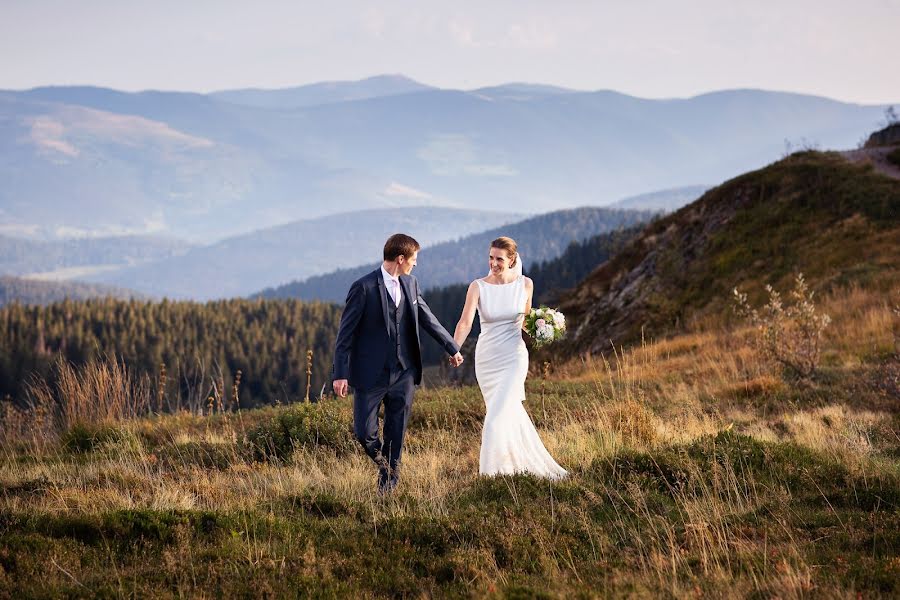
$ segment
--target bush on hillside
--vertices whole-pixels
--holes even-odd
[[[294,449],[319,447],[328,448],[340,454],[350,451],[355,444],[349,425],[349,421],[342,414],[338,405],[334,402],[322,401],[317,403],[307,403],[297,404],[279,412],[269,420],[262,423],[248,433],[247,438],[249,449],[255,458],[265,460],[273,459],[282,460],[289,458]]]
[[[813,302],[814,292],[810,291],[801,273],[796,276],[794,290],[790,293],[795,303],[785,306],[779,293],[770,285],[765,286],[769,296],[769,303],[759,311],[749,305],[747,295],[734,288],[733,292],[736,305],[736,312],[748,319],[757,329],[757,341],[764,355],[802,378],[809,378],[816,369],[820,360],[821,341],[824,330],[830,322],[830,317],[826,314],[818,312]]]

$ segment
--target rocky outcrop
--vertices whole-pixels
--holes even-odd
[[[578,286],[572,295],[565,299],[561,308],[575,326],[572,341],[579,350],[595,353],[609,349],[610,345],[632,340],[645,329],[657,334],[679,326],[685,312],[671,302],[681,287],[681,280],[693,260],[704,253],[711,234],[721,229],[732,219],[738,210],[752,200],[748,190],[738,187],[725,191],[715,188],[693,203],[650,227],[619,255],[601,265]]]
[[[871,134],[864,145],[864,148],[871,148],[889,146],[900,145],[900,122],[895,122],[882,129]]]

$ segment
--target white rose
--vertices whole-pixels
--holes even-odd
[[[543,327],[546,323],[545,319],[541,318],[540,318],[536,320],[535,325],[538,329],[539,328]]]
[[[537,338],[543,340],[552,340],[554,336],[554,330],[553,326],[545,323],[545,324],[537,329]]]

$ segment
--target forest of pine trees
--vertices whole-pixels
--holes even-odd
[[[78,365],[99,359],[121,360],[131,372],[157,380],[163,364],[166,371],[166,409],[194,409],[205,404],[214,383],[230,391],[235,373],[241,370],[240,404],[243,408],[266,403],[293,401],[305,395],[307,350],[313,350],[312,389],[315,396],[329,379],[334,341],[342,308],[333,304],[287,300],[226,300],[207,303],[100,299],[83,301],[66,300],[46,306],[30,306],[14,303],[0,308],[0,338],[4,341],[0,354],[0,396],[23,402],[26,382],[36,375],[52,381],[55,361],[64,359]]]
[[[318,395],[323,386],[329,386],[333,346],[343,307],[335,304],[295,300],[233,299],[205,303],[108,299],[66,300],[42,306],[13,303],[0,308],[0,339],[5,340],[0,352],[0,396],[23,402],[27,382],[37,375],[52,382],[55,362],[62,359],[77,365],[100,359],[121,360],[133,373],[156,382],[165,364],[165,410],[201,410],[214,387],[230,390],[237,371],[241,371],[240,406],[249,407],[270,403],[295,401],[305,395],[307,350],[312,350],[312,395]],[[636,226],[572,243],[559,258],[531,265],[526,274],[535,281],[536,303],[555,303],[561,290],[570,288],[626,244],[642,227]],[[425,291],[425,297],[434,314],[452,334],[465,300],[467,284],[459,284]],[[422,334],[424,364],[439,364],[445,353],[427,334]],[[479,334],[477,318],[470,339]]]

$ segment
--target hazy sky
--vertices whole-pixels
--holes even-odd
[[[900,0],[681,0],[581,1],[567,0],[339,1],[121,0],[0,0],[0,88],[19,89],[52,84],[91,84],[127,90],[155,89],[201,91],[242,87],[288,87],[317,81],[355,79],[383,73],[400,73],[431,85],[466,89],[512,81],[555,84],[579,89],[612,89],[643,97],[681,97],[718,89],[748,87],[804,92],[864,103],[900,103],[900,77],[895,61],[900,54]]]

